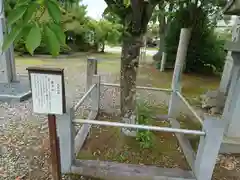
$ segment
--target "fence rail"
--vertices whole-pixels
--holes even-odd
[[[98,84],[93,84],[89,89],[84,95],[73,108],[74,112],[75,111],[82,105],[85,100],[90,94],[97,85]]]
[[[134,124],[130,124],[114,122],[103,121],[95,120],[78,119],[74,119],[73,122],[74,123],[88,124],[97,125],[109,126],[116,127],[128,128],[135,129],[139,129],[148,130],[164,132],[174,133],[189,134],[203,136],[205,136],[206,133],[202,131],[195,130],[181,129],[165,127],[151,126],[142,125]]]
[[[201,124],[202,126],[203,124],[203,120],[202,119],[193,108],[188,102],[184,96],[179,92],[177,91],[176,93],[178,96],[188,108],[197,119]]]
[[[146,90],[159,91],[172,92],[172,89],[159,88],[151,87],[137,86],[135,87],[138,89]],[[120,84],[108,83],[102,83],[100,84],[106,86],[111,87],[120,87]]]

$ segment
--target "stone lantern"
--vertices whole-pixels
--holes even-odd
[[[235,24],[233,28],[233,34],[232,32],[233,37],[231,42],[226,42],[225,47],[232,59],[232,67],[230,72],[231,76],[230,80],[230,84],[227,97],[224,108],[222,119],[226,122],[225,135],[221,149],[221,152],[226,153],[240,153],[240,133],[239,129],[240,125],[240,73],[240,18],[237,16]],[[240,15],[240,0],[230,0],[224,9],[223,13],[227,15],[236,15]],[[224,71],[223,74],[224,77]]]
[[[29,82],[28,77],[25,77],[22,75],[17,76],[15,64],[14,54],[14,50],[13,43],[7,51],[3,52],[2,51],[2,46],[4,39],[5,34],[8,33],[8,29],[9,31],[11,30],[6,28],[6,21],[4,7],[4,0],[0,0],[0,100],[3,101],[22,101],[30,97],[31,96],[31,92],[29,86]]]

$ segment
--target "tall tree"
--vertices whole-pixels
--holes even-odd
[[[176,4],[177,3],[173,1],[175,0],[170,0],[168,1],[164,1],[158,4],[153,13],[153,15],[151,20],[154,24],[155,23],[158,21],[159,25],[159,39],[160,37],[159,47],[158,51],[153,57],[154,60],[160,62],[161,60],[161,66],[164,66],[165,62],[162,62],[166,60],[166,54],[167,56],[165,49],[165,41],[166,35],[168,31],[169,26],[169,22],[171,21],[173,10],[174,12],[174,4]],[[163,67],[159,68],[163,70],[165,68]],[[165,56],[161,56],[164,54]]]
[[[142,38],[146,31],[148,23],[151,17],[153,11],[155,7],[160,0],[151,0],[147,1],[143,0],[105,0],[108,6],[107,10],[119,17],[124,27],[122,43],[121,66],[121,71],[120,69],[121,76],[120,80],[121,96],[120,94],[121,102],[121,114],[125,119],[129,119],[131,123],[135,123],[134,116],[135,118],[136,98],[136,79],[137,71],[139,63],[140,47],[142,46]]]

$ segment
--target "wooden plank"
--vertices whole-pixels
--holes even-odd
[[[153,166],[138,165],[130,164],[118,163],[106,161],[88,160],[77,160],[71,168],[71,173],[78,174],[85,176],[89,176],[93,177],[102,178],[105,180],[160,180],[196,180],[192,172],[179,169],[175,168],[171,169],[165,168],[161,168]]]
[[[192,169],[193,169],[195,160],[196,158],[196,154],[192,148],[192,147],[189,141],[184,135],[184,134],[175,133],[175,135],[177,138],[181,148],[189,165],[191,168]],[[168,118],[170,122],[172,127],[175,128],[179,128],[180,130],[180,125],[178,121],[172,118]]]
[[[88,124],[83,124],[77,134],[74,141],[74,149],[75,155],[77,155],[79,151],[80,151],[87,137],[92,125]],[[97,112],[95,111],[91,111],[87,119],[96,119],[97,116]]]

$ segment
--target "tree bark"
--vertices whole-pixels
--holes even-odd
[[[123,119],[124,122],[127,123],[135,124],[136,114],[136,84],[137,70],[139,63],[139,59],[141,43],[141,37],[130,37],[128,36],[124,38],[122,46],[121,67],[121,71],[120,83],[121,93],[120,97],[121,101],[121,115]]]
[[[136,114],[136,79],[139,62],[140,49],[142,44],[142,37],[147,30],[147,25],[149,21],[153,11],[156,5],[155,3],[151,4],[147,1],[131,0],[131,9],[128,9],[129,12],[127,14],[122,20],[124,21],[124,28],[125,28],[123,36],[122,52],[121,56],[120,85],[121,92],[120,96],[121,110],[121,115],[123,122],[133,124],[135,124]],[[125,128],[121,129],[126,135],[135,136],[136,134],[135,132]],[[105,0],[110,6],[111,2]]]

